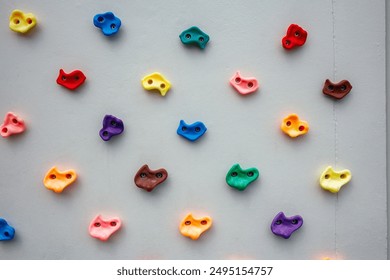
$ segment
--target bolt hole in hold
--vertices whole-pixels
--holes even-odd
[[[286,40],[285,43],[287,46],[290,45],[290,41],[288,40]]]
[[[117,125],[118,124],[114,121],[111,121],[110,125],[111,123],[111,126],[116,127]]]
[[[114,227],[118,224],[117,223],[113,221],[113,222],[110,223],[111,226]]]
[[[102,225],[99,223],[95,223],[94,226],[96,227],[100,227]]]
[[[195,131],[197,132],[200,132],[200,127],[195,127]]]
[[[339,88],[343,91],[347,90],[346,89],[346,86],[344,85],[343,85]]]
[[[104,131],[103,134],[103,136],[108,136],[108,132],[106,131]]]
[[[79,76],[75,76],[74,78],[77,82],[79,80]]]
[[[145,178],[146,177],[146,173],[141,173],[140,176],[141,178]]]
[[[66,174],[66,178],[69,179],[73,178],[72,177],[72,175],[70,174]]]
[[[325,179],[329,179],[330,177],[329,173],[328,175],[327,173],[325,176]]]
[[[156,176],[158,178],[162,178],[163,176],[163,174],[161,173],[157,173]]]
[[[238,85],[241,81],[241,78],[237,77],[236,79],[235,77],[235,81]]]
[[[66,81],[66,77],[64,76],[63,76],[60,78],[64,81]]]
[[[293,219],[291,223],[293,224],[297,224],[298,222],[298,220],[294,219]]]
[[[202,38],[201,36],[199,39],[200,42],[203,42],[204,40],[203,36]]]
[[[328,89],[332,91],[334,90],[334,86],[332,85],[328,85]]]
[[[165,88],[165,84],[163,83],[159,86],[163,89]]]
[[[12,122],[15,124],[19,123],[18,122],[16,118],[15,118],[11,120],[13,121]]]
[[[206,220],[202,220],[201,223],[203,225],[207,225],[207,221]]]
[[[186,131],[187,129],[187,127],[183,126],[182,129],[182,131]]]
[[[247,84],[249,88],[252,88],[253,86],[253,82],[250,82]]]
[[[346,177],[346,175],[345,174],[341,174],[340,177],[341,179],[345,179]]]
[[[299,131],[302,131],[306,128],[304,126],[299,126]]]
[[[191,35],[190,34],[186,34],[185,37],[187,39],[191,39]]]
[[[282,221],[281,220],[277,220],[275,223],[278,225],[282,224]]]
[[[31,18],[27,18],[27,20],[26,20],[28,24],[32,24],[32,19]]]
[[[8,130],[5,126],[2,130],[3,133],[7,133],[8,131]]]
[[[254,175],[254,173],[253,172],[249,172],[247,173],[248,177],[253,177]]]
[[[232,172],[231,175],[233,177],[235,177],[239,174],[236,172]]]
[[[105,21],[104,20],[104,18],[100,16],[99,18],[98,16],[98,21],[101,22]]]
[[[287,121],[286,124],[286,126],[291,126],[291,121]]]
[[[115,29],[116,28],[116,24],[111,24],[110,28],[111,26],[111,29]]]
[[[191,225],[191,221],[187,221],[186,220],[185,225]]]
[[[20,22],[20,20],[19,19],[15,19],[14,22],[14,24],[19,24]]]
[[[153,82],[153,80],[149,79],[148,82],[148,84],[152,84]]]
[[[52,180],[56,179],[56,175],[55,174],[51,174],[50,177],[50,179],[54,179]]]
[[[295,34],[295,37],[299,37],[300,35],[300,33],[299,32],[295,32],[294,36]]]
[[[8,232],[4,232],[4,235],[7,237],[9,237],[9,233]]]

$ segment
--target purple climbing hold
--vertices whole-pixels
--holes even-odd
[[[283,212],[279,212],[275,217],[272,222],[271,226],[271,230],[274,234],[282,237],[286,239],[290,238],[291,235],[303,225],[303,219],[301,216],[297,215],[289,217],[286,217]]]
[[[100,131],[99,134],[101,138],[105,141],[107,141],[111,139],[111,137],[118,135],[122,133],[124,129],[124,125],[122,120],[111,115],[106,115],[103,120],[103,127]]]

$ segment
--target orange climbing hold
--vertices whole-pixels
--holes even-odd
[[[61,172],[54,166],[48,171],[43,180],[45,187],[57,193],[60,193],[71,184],[76,180],[77,176],[76,171],[72,169]]]
[[[194,240],[197,240],[203,232],[207,231],[211,226],[212,224],[212,219],[208,216],[197,219],[192,216],[192,213],[189,213],[182,221],[180,225],[180,230],[181,234]]]
[[[293,138],[307,133],[309,129],[309,126],[307,122],[299,119],[298,115],[294,114],[291,114],[284,118],[282,123],[281,126],[282,131],[288,135]]]

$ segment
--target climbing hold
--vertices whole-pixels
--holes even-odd
[[[121,228],[122,223],[120,219],[115,217],[116,218],[111,218],[105,219],[100,215],[96,216],[91,222],[89,226],[89,234],[93,237],[98,239],[102,241],[107,241],[110,237],[114,233]]]
[[[83,72],[79,70],[75,70],[69,73],[65,73],[63,69],[60,69],[58,78],[57,79],[57,84],[58,84],[67,88],[71,90],[74,90],[84,83],[86,79],[86,77],[83,73]]]
[[[328,79],[324,82],[323,91],[324,94],[332,97],[337,99],[341,99],[347,95],[351,90],[352,86],[348,80],[343,80],[338,83],[333,83]]]
[[[6,220],[2,218],[0,218],[0,241],[5,241],[12,240],[14,237],[15,233],[15,229],[9,225],[8,224]]]
[[[153,191],[154,188],[166,180],[168,176],[168,174],[166,170],[162,168],[161,169],[153,170],[149,169],[148,165],[145,164],[139,169],[134,178],[134,181],[137,187],[141,188],[149,192]]]
[[[307,32],[298,25],[294,24],[291,24],[288,29],[285,37],[283,37],[282,41],[282,45],[285,49],[289,50],[303,45],[305,44],[307,37]]]
[[[192,26],[181,33],[179,37],[182,43],[186,45],[196,45],[202,49],[204,49],[210,38],[207,34],[202,31],[197,27],[196,26]]]
[[[255,92],[259,87],[259,84],[256,78],[252,77],[245,78],[241,76],[239,71],[237,71],[235,75],[230,79],[230,83],[240,94],[245,95]]]
[[[142,86],[143,86],[145,90],[152,90],[156,89],[160,92],[161,96],[165,96],[166,94],[169,90],[171,86],[170,82],[169,81],[165,79],[163,75],[157,72],[152,73],[146,76],[141,80]]]
[[[111,137],[121,134],[124,130],[124,125],[122,120],[111,115],[106,115],[103,120],[103,127],[100,131],[99,134],[101,138],[105,141],[107,141],[111,139]]]
[[[201,122],[196,122],[192,124],[186,124],[182,119],[177,130],[177,134],[191,141],[195,141],[201,137],[207,130],[206,126]]]
[[[189,213],[182,221],[179,227],[181,234],[192,239],[193,240],[197,240],[203,232],[207,231],[211,226],[212,224],[212,219],[208,216],[197,219],[192,216],[192,213]]]
[[[333,193],[338,193],[342,186],[343,186],[349,182],[351,180],[352,176],[351,172],[347,169],[339,171],[335,171],[331,166],[328,166],[322,174],[320,178],[320,186],[325,190],[327,190]]]
[[[16,32],[22,33],[26,33],[32,29],[37,23],[37,20],[33,13],[25,13],[19,10],[13,10],[11,14],[9,19],[10,21],[9,25],[10,29]]]
[[[241,191],[245,190],[248,185],[254,181],[259,177],[259,173],[258,169],[253,167],[251,168],[246,169],[242,169],[239,164],[234,164],[230,169],[227,174],[226,177],[226,181],[229,186],[238,190]]]
[[[282,123],[281,126],[282,131],[288,135],[293,138],[307,133],[309,129],[309,126],[307,122],[299,119],[299,117],[295,114],[291,114],[284,118]]]
[[[271,226],[271,230],[274,234],[282,237],[286,239],[290,238],[291,235],[303,225],[303,221],[302,217],[298,215],[290,217],[286,217],[283,212],[279,212],[275,217],[272,222]]]
[[[117,17],[111,12],[105,12],[107,13],[100,14],[96,14],[93,19],[93,22],[95,26],[101,29],[104,35],[109,36],[116,34],[119,30],[121,26],[121,20]]]
[[[14,134],[18,134],[23,132],[26,129],[25,124],[23,120],[14,113],[12,112],[8,112],[5,116],[5,118],[3,123],[0,127],[0,135],[5,138],[6,138]]]
[[[77,175],[75,171],[75,170],[72,169],[60,172],[55,166],[48,171],[43,180],[43,182],[46,188],[53,191],[57,193],[60,193],[77,179]]]

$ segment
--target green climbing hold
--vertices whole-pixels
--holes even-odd
[[[239,164],[234,164],[228,172],[226,176],[226,181],[229,186],[238,190],[241,191],[245,190],[248,185],[254,181],[259,177],[259,173],[258,169],[254,167],[246,169],[242,169]]]
[[[181,33],[179,37],[184,45],[197,45],[199,48],[204,49],[210,38],[209,36],[197,27],[196,26],[192,26]]]

